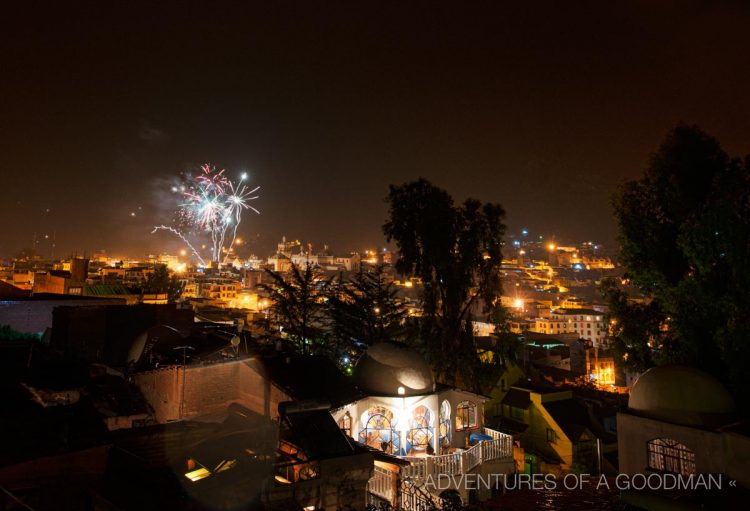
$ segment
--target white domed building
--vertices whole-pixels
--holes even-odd
[[[431,369],[421,355],[403,343],[387,341],[377,343],[369,348],[356,365],[353,375],[355,385],[367,397],[348,406],[335,415],[341,426],[351,437],[375,449],[399,456],[420,456],[450,452],[452,448],[462,448],[467,446],[470,433],[481,432],[483,425],[482,408],[486,397],[473,393],[445,386],[437,387]]]
[[[441,473],[509,473],[514,471],[512,436],[484,428],[483,406],[488,397],[471,392],[443,385],[437,385],[430,367],[421,355],[403,343],[387,341],[374,344],[359,361],[354,369],[353,377],[356,386],[365,397],[333,412],[339,426],[347,435],[374,450],[402,458],[403,464],[376,461],[375,473],[371,481],[370,492],[395,506],[405,498],[398,482],[406,475],[413,479],[431,477],[435,480]]]
[[[693,368],[681,366],[663,366],[650,369],[640,376],[631,390],[627,410],[617,414],[619,465],[622,474],[660,473],[681,474],[687,476],[691,474],[724,474],[739,481],[743,486],[750,486],[750,438],[746,434],[747,426],[736,423],[736,409],[732,398],[720,382],[708,374]]]

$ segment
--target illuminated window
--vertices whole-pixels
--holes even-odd
[[[396,428],[396,420],[390,410],[383,406],[373,406],[362,415],[362,421],[363,427],[359,434],[359,441],[373,448],[392,454],[399,454],[401,449],[400,440],[400,436]]]
[[[409,421],[409,428],[406,438],[406,451],[408,455],[413,455],[423,453],[429,453],[434,452],[430,447],[433,437],[433,429],[431,426],[432,417],[430,411],[427,407],[421,405],[414,408]]]
[[[458,404],[456,412],[456,430],[459,431],[477,427],[477,409],[476,404],[470,401],[464,401]]]
[[[647,443],[648,461],[648,468],[659,471],[687,475],[694,474],[696,470],[695,463],[695,453],[684,445],[674,440],[665,438],[651,440]]]
[[[352,436],[352,419],[349,411],[346,411],[344,415],[339,419],[338,424],[340,428],[344,434],[350,437]]]
[[[200,468],[184,474],[185,476],[193,482],[203,479],[210,476],[211,472],[204,468]]]
[[[451,424],[451,408],[450,404],[447,400],[443,400],[440,407],[439,430],[439,444],[441,451],[446,450],[450,448],[452,431]]]

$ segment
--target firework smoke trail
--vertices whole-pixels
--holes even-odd
[[[186,178],[185,186],[173,187],[174,192],[180,191],[184,200],[179,206],[178,215],[182,222],[198,230],[210,233],[212,243],[211,250],[211,260],[217,264],[222,262],[222,252],[226,251],[225,261],[236,239],[238,225],[241,221],[242,212],[249,209],[259,214],[258,210],[247,203],[258,198],[255,194],[261,187],[249,190],[243,183],[247,176],[243,174],[238,185],[231,182],[225,175],[225,170],[217,170],[213,165],[203,164],[199,176]],[[163,228],[174,233],[187,243],[186,237],[176,229],[160,226],[154,229]],[[229,247],[225,249],[226,234],[231,228],[231,240]],[[195,250],[188,244],[193,252],[200,258]]]
[[[205,266],[205,262],[201,256],[187,239],[180,232],[173,228],[168,226],[163,225],[159,225],[154,227],[152,234],[156,233],[159,230],[166,230],[173,233],[179,237],[188,247],[198,259],[201,265]]]

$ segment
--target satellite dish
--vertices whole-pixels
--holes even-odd
[[[137,336],[130,348],[128,356],[128,363],[136,363],[139,361],[142,354],[145,348],[148,337],[148,329]]]

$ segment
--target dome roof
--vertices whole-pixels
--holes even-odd
[[[722,384],[712,376],[694,368],[677,365],[656,367],[648,370],[639,377],[631,391],[628,404],[629,409],[639,414],[675,424],[713,428],[724,424],[730,420],[735,411],[734,401]]]
[[[435,384],[431,369],[421,355],[403,343],[388,341],[382,341],[371,346],[358,362],[354,370],[354,379],[358,387],[367,394],[386,396],[406,396],[419,395],[434,392]]]

